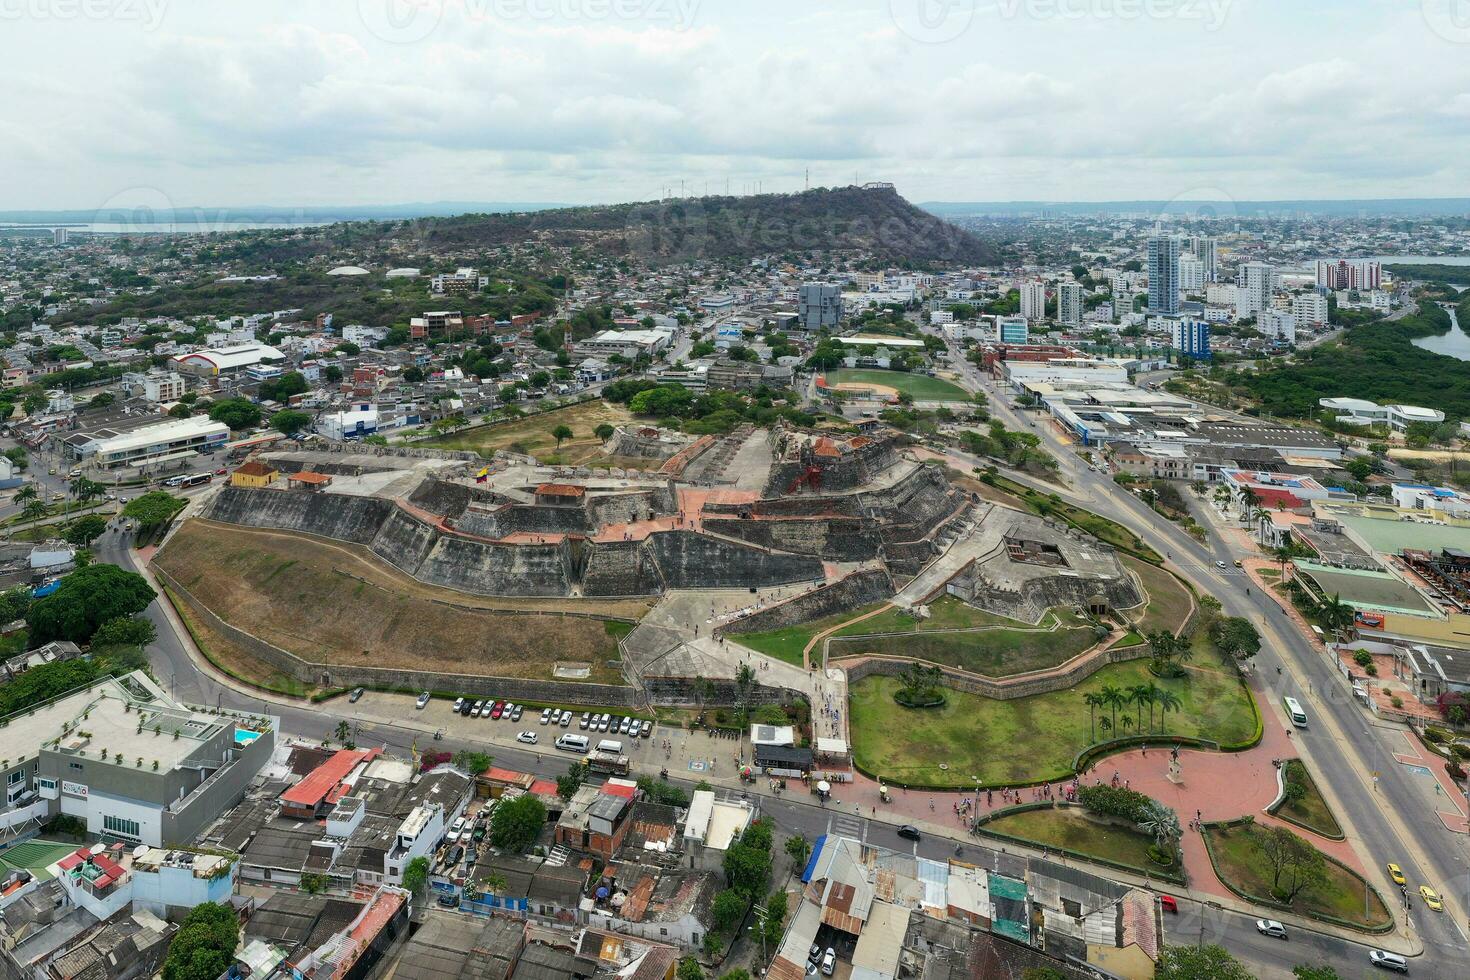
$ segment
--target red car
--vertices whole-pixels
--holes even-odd
[[[214,475],[219,476],[223,476],[228,474],[227,468],[221,467],[214,471]]]
[[[503,713],[504,707],[504,702],[500,701],[496,701],[493,706],[491,714],[491,719],[499,719]]]

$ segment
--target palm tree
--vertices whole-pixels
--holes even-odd
[[[1156,700],[1161,710],[1160,719],[1160,732],[1165,734],[1167,729],[1166,720],[1167,713],[1172,710],[1177,711],[1182,708],[1182,701],[1177,694],[1167,688],[1160,688],[1156,696]]]
[[[24,507],[22,513],[22,517],[24,521],[33,522],[47,515],[48,511],[47,505],[39,499],[31,499]]]
[[[1096,730],[1095,718],[1096,708],[1102,703],[1100,696],[1096,693],[1088,692],[1083,695],[1084,703],[1089,707],[1090,719],[1090,740],[1096,742],[1095,732]]]
[[[14,496],[14,504],[23,505],[32,500],[37,499],[39,495],[35,484],[28,483],[20,488]]]
[[[1173,843],[1183,836],[1177,814],[1173,809],[1155,800],[1151,800],[1145,806],[1139,826],[1142,831],[1154,837],[1158,849],[1161,853],[1173,856]]]
[[[1142,710],[1145,703],[1151,703],[1152,696],[1150,690],[1151,685],[1143,684],[1138,684],[1127,689],[1126,694],[1127,699],[1137,707],[1137,728],[1142,731]]]
[[[1149,709],[1150,719],[1149,730],[1152,732],[1154,728],[1154,710],[1164,689],[1163,689],[1150,680],[1146,685],[1147,695],[1147,702]]]
[[[1331,597],[1323,600],[1319,612],[1330,631],[1335,632],[1345,630],[1351,626],[1354,621],[1354,611],[1352,607],[1340,599],[1340,594],[1334,593]]]
[[[1261,498],[1252,488],[1248,487],[1241,491],[1242,513],[1242,521],[1248,524],[1252,515],[1259,509]]]
[[[1112,722],[1110,727],[1115,729],[1117,722],[1117,710],[1120,705],[1125,702],[1125,696],[1119,687],[1112,685],[1104,685],[1098,694],[1099,700],[1102,705],[1111,708]]]

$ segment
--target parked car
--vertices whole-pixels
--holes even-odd
[[[455,820],[451,825],[446,835],[445,841],[451,844],[458,843],[464,832],[467,822],[463,816]]]
[[[457,697],[454,703],[452,709],[455,713],[459,713],[463,707],[466,699],[462,697]]]
[[[441,907],[452,909],[458,907],[460,900],[458,895],[450,894],[439,894],[436,900],[437,904]]]
[[[825,953],[821,963],[821,971],[823,975],[830,976],[835,972],[836,957],[835,950],[829,946]]]
[[[633,719],[624,716],[619,723],[619,734],[628,734]]]
[[[641,737],[646,738],[650,738],[653,730],[653,724],[651,720],[646,719],[642,721],[641,728]]]
[[[492,707],[490,717],[494,720],[498,720],[502,715],[504,709],[504,705],[502,702],[496,701]]]
[[[603,732],[607,732],[609,728],[610,718],[607,714],[603,714],[598,723],[598,731]]]
[[[431,698],[430,692],[423,692],[418,697],[416,701],[416,710],[422,710],[427,706]]]
[[[579,728],[585,730],[589,728],[591,718],[591,714],[588,712],[583,712],[579,721]]]
[[[1370,961],[1374,966],[1406,974],[1409,972],[1407,960],[1398,954],[1376,949],[1371,949],[1368,954]]]
[[[569,710],[561,712],[560,723],[560,727],[566,728],[570,726],[573,716]]]
[[[467,717],[473,715],[474,703],[472,700],[465,699],[459,713],[463,716]]]
[[[921,840],[921,833],[914,825],[902,825],[897,828],[896,832],[899,837],[915,841]]]
[[[511,721],[519,721],[522,716],[523,709],[521,705],[517,704],[513,708],[511,715]]]
[[[470,716],[479,718],[485,706],[485,701],[476,699],[472,704],[471,709]]]
[[[1258,932],[1264,935],[1284,940],[1288,938],[1283,924],[1276,920],[1262,919],[1257,919],[1256,926]]]
[[[544,708],[541,714],[539,723],[544,726],[549,724],[551,716],[551,708]]]
[[[349,694],[349,703],[355,703],[361,699],[364,693],[364,689],[361,687],[356,687]]]
[[[537,744],[539,738],[537,733],[533,731],[520,731],[516,737],[516,741],[526,744]]]

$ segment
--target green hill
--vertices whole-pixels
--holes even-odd
[[[713,196],[606,206],[565,208],[528,213],[472,214],[416,222],[416,229],[428,245],[490,246],[537,239],[560,245],[580,245],[657,264],[724,259],[746,260],[774,254],[794,261],[816,251],[870,255],[881,263],[920,266],[935,264],[982,264],[994,258],[991,248],[973,235],[909,203],[890,187],[849,187],[741,197]]]

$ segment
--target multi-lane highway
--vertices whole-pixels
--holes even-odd
[[[1436,915],[1414,902],[1406,934],[1425,948],[1414,969],[1449,976],[1464,972],[1468,946],[1461,928],[1468,885],[1466,839],[1447,832],[1423,803],[1412,774],[1392,759],[1381,736],[1351,699],[1326,658],[1292,627],[1280,609],[1232,569],[1222,572],[1213,563],[1234,558],[1231,547],[1215,534],[1201,545],[1083,463],[1041,421],[1025,417],[955,351],[953,364],[961,366],[967,386],[988,393],[994,414],[1011,427],[1036,431],[1061,462],[1069,487],[1055,489],[1062,497],[1134,528],[1208,594],[1219,596],[1227,614],[1248,616],[1260,625],[1266,644],[1255,662],[1262,678],[1305,701],[1313,721],[1298,743],[1356,834],[1355,841],[1385,895],[1395,894],[1380,869],[1387,860],[1400,864],[1413,883],[1430,883],[1446,898],[1449,911]],[[430,735],[418,727],[365,722],[346,703],[310,708],[264,701],[195,663],[171,611],[156,602],[145,612],[158,628],[158,640],[150,650],[159,679],[184,701],[266,711],[281,717],[283,732],[311,739],[328,738],[341,719],[359,724],[359,740],[406,750],[416,742],[422,748]],[[1372,941],[1352,942],[1327,933],[1293,928],[1288,943],[1257,935],[1252,917],[1184,901],[1179,915],[1165,921],[1169,942],[1222,942],[1266,976],[1289,976],[1290,966],[1304,962],[1328,962],[1344,977],[1368,976],[1366,953]],[[896,837],[893,826],[791,798],[763,798],[762,805],[786,829],[810,837],[826,832],[830,820],[840,820],[839,829],[866,834],[876,842],[903,850],[913,846]],[[548,776],[564,770],[563,759],[496,743],[492,751],[502,763]],[[94,545],[98,559],[137,568],[123,530],[111,530]],[[935,858],[953,853],[956,841],[926,836],[918,852]],[[443,748],[485,747],[485,743],[450,732]],[[965,852],[979,856],[984,852],[966,840]],[[1368,773],[1381,773],[1376,793]]]
[[[1384,733],[1352,698],[1348,686],[1321,648],[1307,641],[1277,603],[1232,568],[1233,558],[1246,556],[1212,529],[1204,545],[1149,509],[1142,501],[1081,461],[1042,416],[1023,416],[993,384],[956,352],[951,355],[969,385],[989,394],[993,412],[1011,427],[1036,432],[1060,462],[1069,487],[1044,489],[1132,528],[1205,593],[1219,598],[1227,615],[1246,616],[1258,625],[1266,643],[1254,663],[1272,708],[1283,694],[1299,698],[1313,720],[1296,741],[1357,834],[1355,842],[1381,892],[1391,901],[1398,893],[1383,871],[1387,862],[1399,863],[1415,891],[1421,882],[1435,888],[1447,902],[1445,913],[1430,912],[1415,898],[1408,913],[1408,934],[1424,943],[1423,965],[1454,975],[1470,969],[1470,947],[1463,927],[1470,897],[1470,839],[1447,830],[1433,812],[1416,781],[1424,778],[1393,759]],[[1343,950],[1344,966],[1352,967],[1357,951]],[[1267,722],[1284,723],[1274,712]]]

